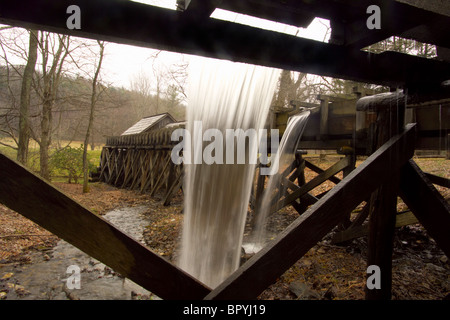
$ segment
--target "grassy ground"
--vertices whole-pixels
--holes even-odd
[[[34,141],[30,141],[29,152],[27,167],[32,171],[38,173],[40,166],[39,149],[39,145]],[[12,139],[8,138],[0,138],[0,153],[1,153],[14,160],[16,160],[17,155],[17,151],[13,148],[3,145],[5,144],[16,147],[15,143]],[[97,145],[93,151],[89,145],[88,152],[88,157],[93,166],[99,166],[101,151],[103,145]],[[59,182],[67,182],[67,172],[64,170],[59,170],[55,168],[51,168],[51,175],[52,181]],[[63,140],[59,142],[60,147],[64,147],[69,145],[73,148],[80,148],[84,142],[78,141],[71,141],[71,142]],[[50,150],[50,157],[57,147],[57,144],[55,143]]]

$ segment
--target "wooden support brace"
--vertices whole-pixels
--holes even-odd
[[[333,237],[331,241],[332,244],[336,244],[348,241],[350,240],[368,235],[368,224],[363,224],[365,225],[360,225],[351,227],[343,231],[336,233]],[[395,221],[395,227],[397,228],[408,225],[417,223],[419,222],[412,212],[404,212],[406,213],[397,214]]]
[[[91,212],[70,198],[17,163],[0,154],[0,202],[70,243],[94,258],[109,266],[116,271],[164,299],[201,299],[211,290],[204,285],[127,235],[102,218]]]
[[[181,188],[183,181],[184,177],[184,173],[183,170],[180,170],[180,172],[176,178],[173,182],[171,186],[169,187],[163,202],[164,206],[168,206],[169,205],[171,200],[176,193]]]
[[[429,173],[424,173],[431,183],[436,184],[443,187],[450,188],[450,179],[449,179],[431,174]]]
[[[149,195],[152,196],[153,196],[158,189],[162,182],[162,179],[165,174],[166,176],[166,170],[169,165],[171,161],[170,153],[165,162],[165,164],[158,177]]]
[[[345,157],[335,164],[317,176],[301,187],[297,190],[288,195],[283,199],[281,200],[271,208],[271,214],[279,210],[294,201],[298,198],[304,195],[311,190],[321,184],[325,181],[329,179],[337,173],[341,171],[349,165],[350,161],[349,157]]]
[[[313,204],[319,200],[315,197],[309,193],[307,192],[300,197],[300,204],[293,200],[290,204],[294,206],[294,207],[300,215],[301,214],[306,210],[309,205]],[[295,192],[301,188],[289,179],[283,178],[281,182],[281,184],[286,190],[286,194],[289,195],[287,188]]]
[[[410,160],[402,169],[401,175],[400,192],[401,197],[417,218],[419,221],[448,257],[450,257],[450,205],[436,189],[426,175],[421,170],[414,161]]]
[[[305,161],[305,166],[310,169],[314,171],[315,172],[320,174],[324,172],[324,170],[317,166],[306,160]],[[332,176],[328,179],[332,182],[336,184],[338,184],[341,180],[338,178],[334,176]]]
[[[252,299],[256,297],[268,286],[272,283],[340,222],[343,217],[371,194],[380,184],[387,181],[393,172],[397,172],[412,156],[414,151],[415,125],[408,125],[403,133],[393,137],[373,154],[364,162],[354,170],[325,196],[298,218],[272,242],[256,254],[237,270],[232,275],[205,297],[205,299]],[[374,175],[378,179],[373,179]],[[387,168],[386,163],[390,164]]]

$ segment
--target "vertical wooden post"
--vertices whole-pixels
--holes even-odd
[[[371,198],[371,213],[369,219],[368,250],[367,262],[368,266],[374,265],[379,267],[380,273],[380,281],[381,287],[370,289],[366,286],[366,300],[386,300],[391,299],[392,289],[392,264],[393,242],[397,209],[397,200],[400,178],[399,172],[392,172],[389,176],[389,180],[378,189],[374,193]],[[403,129],[404,115],[404,103],[400,103],[395,94],[392,100],[382,101],[377,106],[376,99],[373,108],[376,108],[377,114],[377,118],[373,132],[374,136],[369,139],[375,143],[374,151],[380,147],[393,136],[399,133]],[[390,163],[386,161],[386,170],[390,170]],[[398,150],[399,153],[404,150]],[[378,177],[372,177],[374,180]]]
[[[343,178],[347,177],[355,168],[356,166],[356,155],[354,149],[353,150],[352,148],[351,153],[347,153],[346,157],[348,157],[350,161],[349,160],[349,164],[343,171]],[[344,230],[351,226],[351,212],[347,214],[347,215],[342,221],[339,225],[339,229]]]
[[[320,136],[321,138],[325,138],[328,134],[328,123],[329,103],[329,98],[327,97],[323,97],[319,95],[318,98],[321,102],[320,103]]]
[[[449,160],[450,160],[450,133],[449,133],[446,138],[446,144],[447,148],[446,153],[446,159]]]
[[[305,167],[305,161],[302,156],[302,152],[296,152],[295,156],[297,165],[297,170],[299,170],[300,171],[297,178],[297,182],[300,187],[306,184],[306,180],[304,171]],[[308,201],[306,200],[307,196],[303,196],[301,197],[300,198],[300,203],[297,209],[297,210],[300,214],[307,210],[308,206]]]

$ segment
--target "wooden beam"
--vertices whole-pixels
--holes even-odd
[[[164,299],[201,299],[211,290],[204,285],[124,233],[102,218],[96,215],[19,164],[0,154],[0,202],[15,211],[38,224],[54,234],[70,243],[94,258],[102,262],[121,274]]]
[[[180,171],[176,178],[173,182],[171,186],[169,188],[167,192],[163,202],[164,206],[168,206],[169,205],[171,200],[173,197],[180,189],[183,183],[184,175],[184,173],[183,169],[180,169]]]
[[[351,47],[358,50],[386,39],[392,36],[398,36],[421,23],[426,24],[441,16],[434,13],[398,3],[397,1],[385,1],[380,4],[381,16],[380,29],[368,29],[366,23],[369,15],[361,16],[353,21],[347,22],[343,25],[344,33],[344,45]],[[376,4],[372,2],[371,4]]]
[[[414,161],[410,160],[402,169],[401,175],[400,194],[405,203],[412,211],[419,221],[448,257],[450,257],[450,205],[436,189],[426,175],[421,170]]]
[[[436,184],[443,187],[450,188],[450,179],[449,179],[431,174],[429,173],[424,173],[426,177],[430,180],[431,183]]]
[[[76,36],[190,54],[267,66],[357,81],[387,85],[392,87],[405,85],[406,83],[433,84],[437,85],[446,80],[450,71],[450,63],[417,57],[399,53],[387,52],[380,54],[373,54],[357,50],[350,50],[344,46],[321,42],[215,19],[197,21],[188,17],[184,17],[183,13],[129,1],[117,0],[80,0],[76,2],[82,13],[82,24],[80,30],[69,30],[65,24],[70,15],[65,14],[68,6],[73,5],[73,0],[22,0],[20,1],[0,1],[0,23],[27,28],[32,28]],[[26,11],[22,8],[34,8]],[[142,21],[147,22],[143,28]]]
[[[392,173],[385,182],[380,185],[373,195],[370,202],[371,208],[369,219],[369,226],[367,258],[367,265],[370,266],[374,265],[378,267],[381,273],[380,288],[374,289],[365,288],[365,298],[368,300],[387,300],[391,299],[392,293],[392,262],[393,244],[395,229],[395,222],[397,211],[397,204],[400,175],[399,170]],[[393,136],[402,131],[404,120],[405,104],[400,103],[403,97],[397,99],[393,98],[396,104],[377,103],[379,99],[373,99],[374,104],[373,108],[377,113],[377,118],[374,124],[374,130],[369,137],[373,148],[375,150],[381,147]],[[390,165],[388,160],[385,165]]]
[[[326,171],[317,166],[306,160],[305,161],[305,166],[310,169],[314,171],[315,172],[320,174]],[[337,184],[342,180],[338,178],[333,175],[333,176],[330,177],[329,180],[334,183]]]
[[[398,171],[406,161],[412,157],[414,151],[415,125],[408,125],[405,131],[391,139],[354,170],[325,196],[298,218],[272,242],[256,254],[221,284],[205,297],[205,299],[252,299],[258,296],[267,286],[271,284],[341,221],[344,216],[365,199],[381,184],[388,180],[392,173]]]
[[[367,236],[369,228],[368,229],[368,224],[363,224],[365,225],[361,225],[349,228],[343,231],[336,233],[333,237],[331,241],[332,244],[336,244],[340,243],[360,237]],[[407,212],[396,215],[396,219],[395,226],[397,228],[411,224],[415,224],[419,222],[412,212]]]
[[[329,120],[328,122],[329,116],[328,117],[329,111],[329,98],[327,97],[323,97],[320,103],[320,126],[319,130],[320,138],[326,138],[328,134],[328,128]]]
[[[271,213],[275,212],[287,205],[306,194],[308,192],[324,182],[337,173],[341,171],[349,165],[350,161],[349,157],[345,157],[339,161],[329,168],[302,186],[297,190],[288,195],[277,203],[271,208]]]

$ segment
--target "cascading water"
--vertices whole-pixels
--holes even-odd
[[[282,171],[293,162],[295,158],[295,152],[297,151],[298,145],[310,114],[310,111],[305,111],[301,113],[290,117],[285,131],[281,140],[277,155],[274,160],[276,162],[271,165],[272,170],[269,176],[269,180],[263,194],[259,211],[256,214],[256,223],[251,238],[251,243],[245,244],[245,248],[247,252],[257,252],[264,246],[267,239],[265,226],[269,216],[270,215],[271,203],[275,191],[282,187],[281,194],[284,194],[286,190],[282,185],[280,180]]]
[[[185,174],[184,189],[185,195],[183,232],[179,265],[183,269],[213,289],[239,267],[241,249],[243,234],[255,167],[255,164],[229,164],[205,163],[202,154],[209,143],[195,143],[205,131],[204,139],[209,129],[219,129],[225,137],[225,129],[259,130],[264,127],[270,105],[276,86],[280,71],[275,69],[217,60],[209,60],[193,72],[190,72],[187,118],[187,130],[192,133],[193,145],[190,150],[193,159],[192,164],[185,164]],[[246,158],[257,153],[257,146],[248,144]],[[212,141],[211,137],[203,140]],[[230,147],[226,145],[227,153]]]

